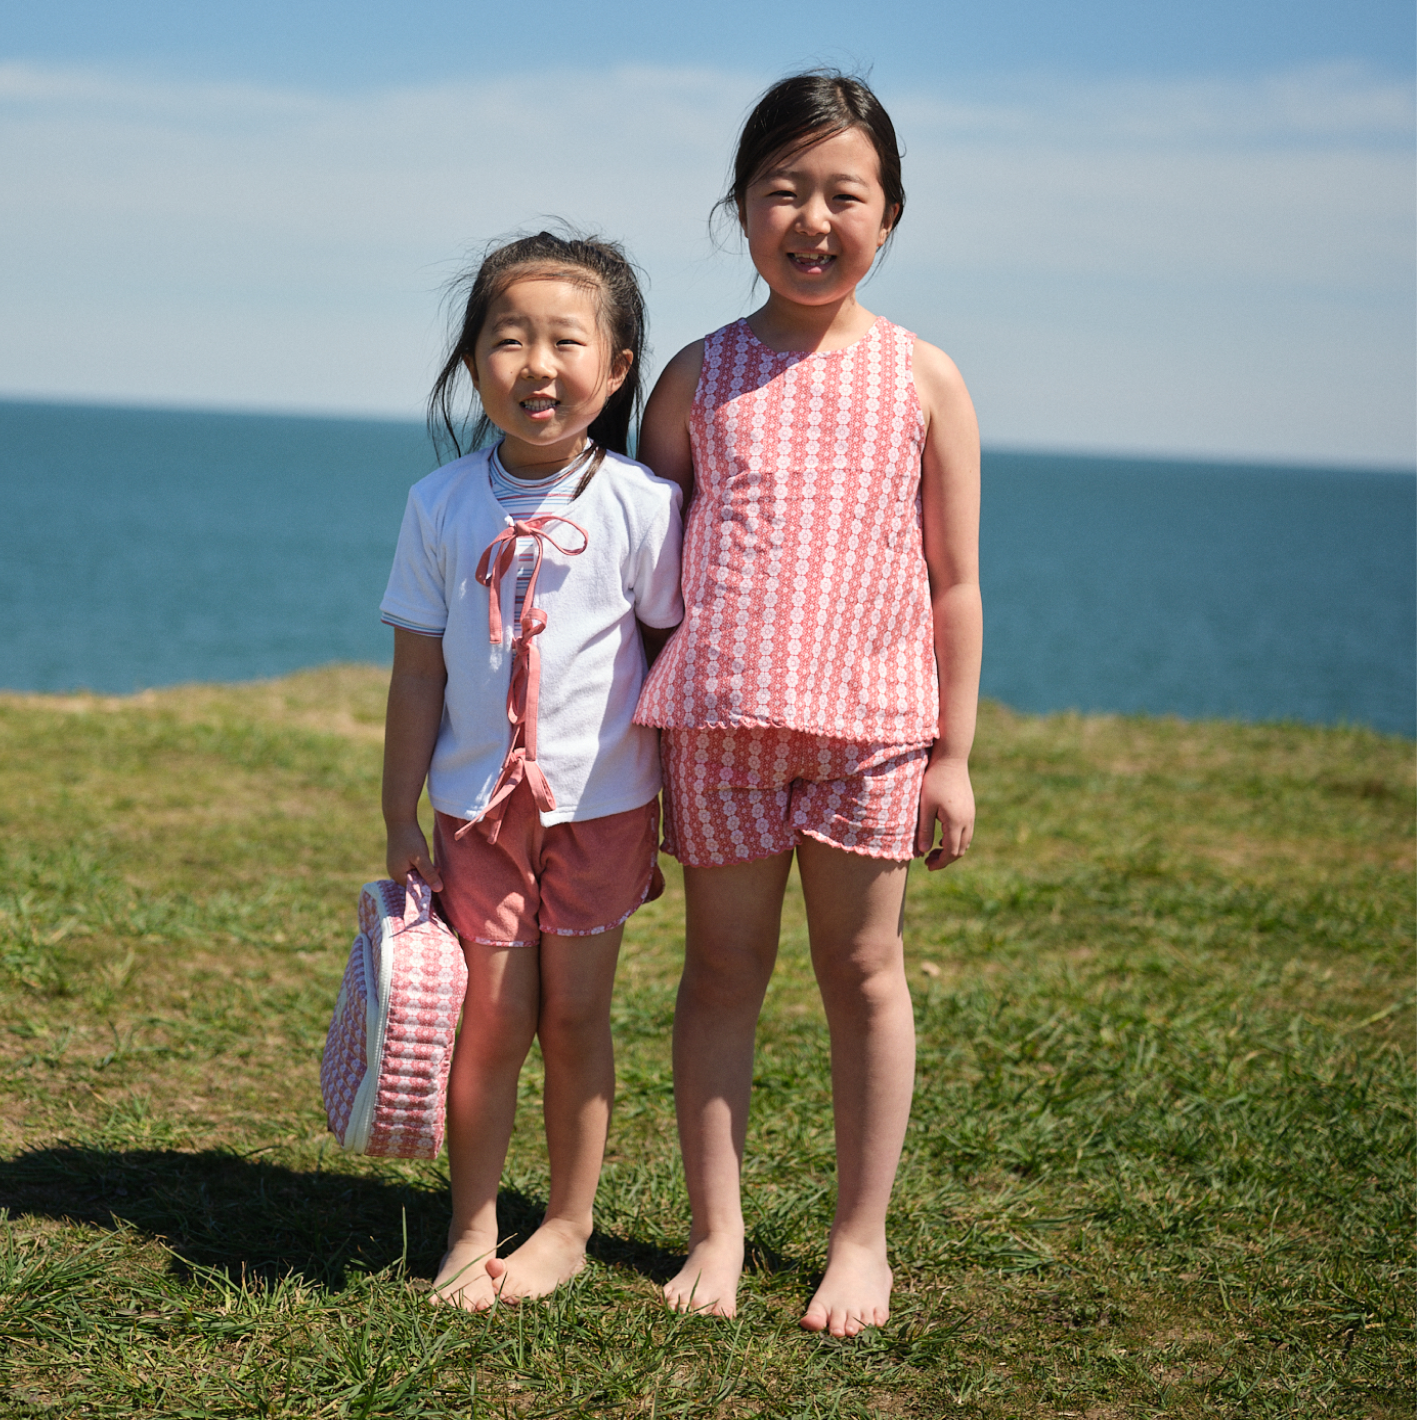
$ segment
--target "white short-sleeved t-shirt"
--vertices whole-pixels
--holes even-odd
[[[537,738],[538,760],[556,799],[556,809],[541,815],[544,825],[596,818],[638,807],[653,798],[661,787],[657,731],[631,723],[647,667],[636,621],[655,628],[674,627],[684,616],[680,590],[681,490],[630,459],[609,452],[585,491],[560,512],[587,532],[587,548],[575,557],[546,546],[534,602],[547,614],[547,628],[538,638],[541,667]],[[474,578],[480,557],[511,520],[490,489],[489,450],[479,450],[437,470],[411,488],[381,615],[389,624],[441,639],[448,677],[442,721],[429,772],[430,800],[439,811],[471,820],[485,809],[512,740],[506,705],[512,661],[515,564],[503,581],[504,626],[501,642],[489,641],[489,591]],[[555,524],[548,532],[569,547],[581,540]]]

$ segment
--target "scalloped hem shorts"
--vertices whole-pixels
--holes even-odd
[[[459,839],[454,836],[467,820],[436,812],[434,855],[444,886],[439,895],[440,911],[462,940],[497,947],[537,947],[543,934],[590,937],[623,924],[642,903],[660,897],[665,884],[656,860],[660,813],[658,800],[617,814],[543,827],[528,784],[522,783],[508,799],[496,844],[474,829]]]
[[[789,850],[806,837],[865,856],[904,862],[916,856],[917,814],[929,748],[858,743],[782,728],[664,729],[662,733],[662,759],[667,807],[665,850],[688,866],[711,867],[764,858]]]

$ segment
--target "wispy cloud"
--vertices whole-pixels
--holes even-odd
[[[711,243],[704,218],[722,185],[734,130],[757,86],[750,76],[691,69],[550,72],[499,81],[333,95],[250,85],[152,81],[126,73],[0,65],[0,325],[0,390],[104,398],[393,412],[416,410],[439,349],[438,288],[472,245],[553,212],[624,238],[648,271],[659,355],[747,308],[753,274],[741,255]],[[884,90],[907,148],[908,212],[895,253],[865,294],[871,304],[949,349],[968,371],[989,440],[1394,461],[1414,457],[1414,91],[1353,68],[1329,68],[1250,80],[1075,86],[1045,75],[948,95]]]
[[[958,138],[985,137],[1051,142],[1064,146],[1142,143],[1152,148],[1207,143],[1213,146],[1250,148],[1259,144],[1379,142],[1410,146],[1415,136],[1415,89],[1352,63],[1337,63],[1254,78],[1116,79],[1080,83],[1045,74],[993,82],[990,94],[916,96],[897,106],[900,116]]]

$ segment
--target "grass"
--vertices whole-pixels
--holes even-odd
[[[656,1299],[683,1246],[686,1210],[674,1144],[668,1040],[681,943],[679,882],[630,924],[615,1008],[620,1090],[590,1267],[551,1301],[472,1318],[424,1304],[446,1221],[443,1166],[349,1158],[329,1144],[318,1099],[318,1058],[349,940],[358,885],[382,871],[377,800],[382,674],[346,666],[259,685],[181,688],[127,699],[0,697],[0,1250],[0,1415],[353,1417],[1394,1416],[1414,1414],[1414,744],[1364,731],[1080,716],[1024,717],[986,705],[975,760],[981,822],[969,864],[935,876],[914,870],[906,931],[920,1042],[918,1091],[890,1227],[898,1285],[891,1324],[848,1344],[798,1332],[833,1204],[826,1042],[794,886],[762,1029],[746,1181],[752,1262],[734,1323],[669,1316]],[[531,1230],[546,1192],[537,1057],[528,1066],[500,1207],[509,1234]]]

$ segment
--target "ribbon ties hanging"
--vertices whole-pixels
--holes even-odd
[[[507,715],[513,729],[510,745],[486,808],[475,818],[462,826],[454,836],[461,837],[476,823],[484,827],[490,842],[496,842],[507,800],[525,778],[538,808],[545,813],[557,808],[553,792],[537,761],[537,730],[540,666],[537,639],[547,625],[547,614],[535,606],[535,591],[546,545],[567,556],[578,556],[587,549],[587,531],[570,519],[550,514],[510,522],[486,548],[475,571],[476,580],[489,590],[489,643],[502,644],[504,625],[502,600],[504,579],[518,555],[518,538],[527,538],[533,541],[533,563],[524,595],[513,648],[513,662],[507,700]],[[551,524],[563,523],[581,537],[581,546],[563,546],[547,529]]]

